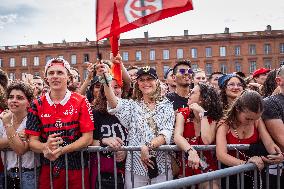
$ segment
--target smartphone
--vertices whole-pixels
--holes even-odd
[[[155,156],[151,156],[149,159],[153,162],[153,168],[152,168],[149,166],[147,166],[148,170],[148,175],[150,179],[152,179],[158,176],[159,175],[157,161],[156,162],[156,158]]]

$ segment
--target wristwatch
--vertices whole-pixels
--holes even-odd
[[[200,112],[199,115],[200,119],[203,119],[203,117],[207,117],[208,113],[207,111],[202,111],[204,112]]]
[[[154,145],[152,142],[146,142],[145,145],[150,149],[148,150],[153,150],[155,146]]]

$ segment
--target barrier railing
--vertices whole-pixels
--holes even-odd
[[[244,180],[244,172],[253,170],[256,174],[253,175],[255,180],[257,176],[256,170],[257,170],[255,165],[251,163],[243,165],[228,168],[224,169],[220,169],[220,162],[218,162],[218,166],[220,170],[210,172],[183,178],[175,180],[168,181],[169,176],[168,169],[168,153],[174,151],[180,151],[176,145],[164,145],[154,150],[158,151],[164,151],[166,158],[165,164],[166,170],[166,182],[151,185],[140,188],[181,188],[187,186],[192,186],[196,185],[200,183],[209,181],[212,188],[212,181],[221,178],[226,177],[226,188],[229,188],[229,181],[228,176],[233,175],[238,175],[238,180],[241,179],[238,183],[238,188],[243,189],[244,185],[243,178]],[[82,184],[82,188],[84,188],[84,176],[85,178],[84,172],[85,164],[84,166],[83,152],[87,151],[90,153],[96,153],[97,157],[98,165],[98,175],[99,189],[101,189],[101,171],[100,152],[105,151],[115,151],[108,147],[93,146],[89,146],[88,148],[81,150]],[[127,151],[131,154],[131,159],[133,160],[133,151],[140,151],[142,147],[136,146],[125,146],[118,150],[121,151]],[[249,145],[238,144],[236,145],[228,145],[228,150],[236,150],[238,156],[238,150],[247,150],[249,147]],[[192,146],[198,151],[211,150],[215,150],[216,146],[214,145],[199,145],[197,146]],[[7,188],[7,179],[6,152],[4,152],[4,162],[5,189]],[[65,154],[66,183],[66,188],[68,188],[68,156],[69,155]],[[113,153],[114,157],[114,169],[115,189],[117,189],[117,167],[115,159],[115,153]],[[22,189],[22,164],[21,157],[19,157],[19,171],[20,185]],[[277,168],[277,187],[280,189],[280,165]],[[267,166],[266,171],[266,188],[269,189],[269,172]],[[134,187],[134,183],[133,162],[132,160],[131,170],[131,175],[132,187]],[[52,172],[50,170],[50,183],[52,189],[53,187]],[[183,165],[183,176],[185,176],[185,161],[183,157]],[[34,174],[38,176],[38,170],[34,168]],[[35,188],[37,188],[37,179],[36,177]],[[35,167],[39,166],[35,160]],[[90,162],[89,160],[88,168],[90,169]],[[50,168],[52,167],[52,163],[50,163]],[[257,181],[256,183],[255,187],[257,187]],[[184,157],[184,151],[182,155]]]

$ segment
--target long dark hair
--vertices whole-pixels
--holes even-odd
[[[237,75],[234,76],[229,78],[224,82],[224,85],[220,86],[220,95],[223,106],[224,111],[225,110],[228,109],[229,104],[228,103],[228,98],[226,92],[228,82],[231,78],[235,77],[239,79],[243,86],[243,89],[245,89],[247,85],[246,84],[244,80],[244,79]]]
[[[272,95],[272,94],[277,87],[277,84],[275,80],[277,72],[277,70],[275,69],[271,71],[270,71],[263,85],[262,92],[261,90],[263,97],[267,97],[271,95]]]
[[[98,111],[102,113],[108,113],[107,110],[107,99],[105,95],[104,88],[104,87],[102,84],[100,88],[99,94],[94,104],[94,110]]]
[[[219,96],[218,92],[213,86],[200,82],[198,85],[200,89],[201,106],[203,107],[206,112],[207,110],[208,117],[212,118],[214,121],[218,121],[222,116],[223,109],[222,107],[222,103]]]
[[[232,126],[237,122],[237,115],[240,113],[238,112],[242,112],[246,110],[256,113],[262,112],[264,108],[262,96],[257,92],[252,90],[244,90],[240,96],[236,99],[230,107],[225,114],[224,120],[227,125]]]

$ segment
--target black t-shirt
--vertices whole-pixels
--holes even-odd
[[[188,98],[182,97],[177,94],[178,93],[172,92],[174,93],[169,93],[165,96],[170,100],[168,101],[173,102],[173,106],[174,110],[178,110],[176,109],[181,108],[188,107],[187,102],[188,102]]]
[[[265,98],[264,101],[264,111],[262,115],[263,120],[276,119],[282,119],[283,123],[284,121],[284,95],[282,94],[278,94],[276,95],[270,96]]]
[[[96,140],[98,140],[102,138],[114,137],[118,137],[122,139],[126,146],[127,144],[127,133],[128,135],[127,129],[123,126],[122,126],[120,122],[117,118],[116,116],[108,114],[109,113],[103,113],[95,110],[93,111],[94,121],[94,125],[95,129],[93,133],[93,138]]]

